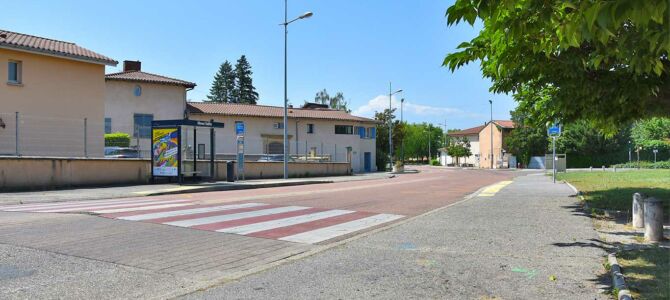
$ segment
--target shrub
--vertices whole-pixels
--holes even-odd
[[[619,164],[614,165],[614,167],[621,168],[638,168],[638,165],[640,168],[649,169],[670,169],[670,160],[666,161],[659,161],[655,163],[648,161],[640,161],[639,163],[636,161]]]
[[[430,161],[430,165],[435,166],[440,166],[440,164],[439,160],[435,159],[433,159]]]
[[[105,142],[105,146],[108,147],[129,147],[130,145],[130,138],[129,134],[121,132],[114,132],[116,133],[105,134],[104,136]]]

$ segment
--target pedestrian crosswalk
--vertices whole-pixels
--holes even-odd
[[[319,243],[367,229],[403,218],[403,215],[385,214],[339,209],[330,209],[291,205],[276,205],[252,202],[247,203],[201,204],[189,199],[185,200],[118,199],[116,200],[104,200],[0,206],[0,211],[15,212],[85,213],[94,213],[106,218],[162,224],[173,226],[287,241],[291,242],[311,244]]]

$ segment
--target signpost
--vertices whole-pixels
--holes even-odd
[[[555,146],[556,139],[561,133],[561,128],[559,124],[554,124],[554,125],[548,128],[548,135],[552,137],[552,163],[553,183],[557,182],[556,181],[556,169],[557,171],[556,165],[557,161],[556,152],[556,144]]]
[[[244,144],[245,126],[244,122],[238,121],[235,124],[235,129],[237,137],[237,179],[239,180],[241,174],[242,181],[244,178]]]
[[[657,157],[658,149],[653,149],[654,157],[654,163],[658,162],[657,161]]]

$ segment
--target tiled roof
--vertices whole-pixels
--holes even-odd
[[[192,88],[197,85],[194,83],[181,80],[141,71],[127,71],[117,73],[107,74],[105,77],[106,80],[112,80],[129,81],[142,82],[162,84],[173,85],[177,85]]]
[[[493,122],[500,126],[504,128],[511,129],[515,128],[515,125],[513,121],[509,120],[493,120]]]
[[[485,126],[486,125],[483,125],[471,128],[470,128],[455,132],[448,133],[449,136],[459,136],[474,135],[479,133]]]
[[[283,118],[283,107],[259,105],[220,103],[190,102],[186,104],[189,113],[200,114],[216,114],[234,116],[264,117],[279,118]],[[333,120],[341,120],[362,122],[371,123],[377,123],[372,119],[362,117],[354,116],[343,111],[330,109],[318,109],[288,108],[288,118],[322,119]]]
[[[73,43],[34,36],[4,30],[0,29],[0,48],[5,48],[14,49],[20,51],[27,51],[36,52],[63,57],[73,59],[81,60],[113,66],[115,66],[118,62],[110,58],[77,45]]]

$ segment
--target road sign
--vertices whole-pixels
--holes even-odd
[[[235,125],[236,135],[239,136],[243,136],[245,133],[245,126],[244,122],[236,122]]]
[[[556,124],[548,128],[548,132],[547,130],[549,136],[560,136],[561,132],[561,128],[560,125]]]
[[[238,180],[240,177],[244,180],[244,136],[237,136],[237,174]]]

